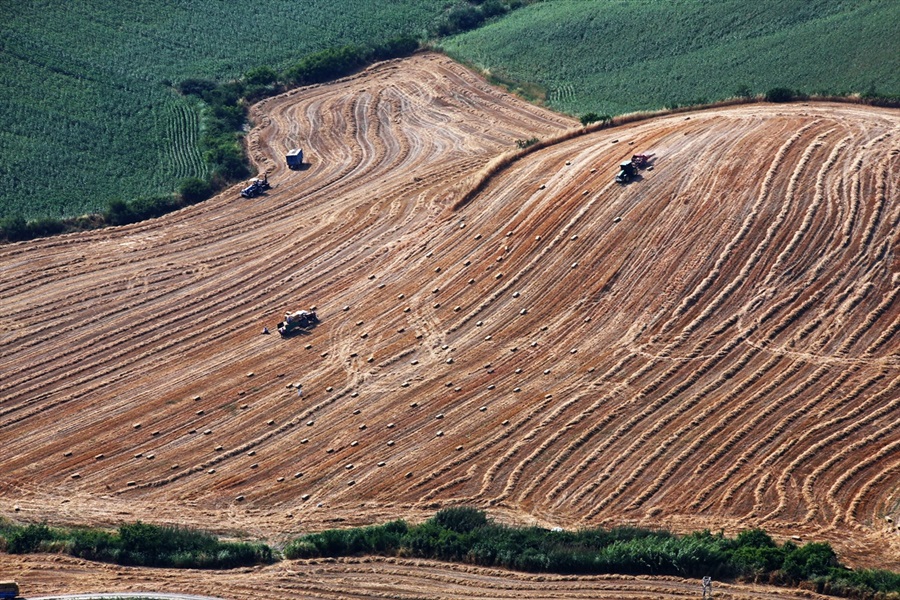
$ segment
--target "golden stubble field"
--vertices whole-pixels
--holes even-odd
[[[444,505],[480,506],[503,522],[569,527],[628,524],[735,532],[758,525],[778,537],[831,542],[847,564],[900,569],[900,360],[898,356],[900,113],[850,104],[752,104],[658,117],[583,135],[525,154],[494,175],[466,204],[457,204],[495,158],[516,148],[515,140],[561,136],[579,123],[521,102],[437,54],[424,54],[380,65],[342,82],[297,90],[254,107],[257,126],[248,137],[253,158],[275,186],[264,198],[241,199],[236,187],[196,207],[132,226],[3,246],[0,259],[0,516],[24,521],[111,526],[136,519],[241,533],[276,544],[309,530],[429,516]],[[403,571],[402,579],[426,563],[377,559],[265,568],[274,581],[292,569]],[[285,311],[315,306],[322,323],[306,334],[283,340],[271,331]],[[612,181],[619,163],[638,151],[655,152],[654,166],[625,187]],[[287,171],[282,154],[294,145],[305,148],[309,168]],[[428,563],[427,571],[455,581],[483,571]],[[486,576],[528,587],[540,579],[491,571]],[[28,557],[14,569],[41,572]],[[186,575],[158,571],[159,577],[188,582]],[[98,578],[121,567],[92,567]]]

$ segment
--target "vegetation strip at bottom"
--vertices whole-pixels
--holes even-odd
[[[705,531],[679,537],[667,531],[627,527],[571,531],[508,527],[491,522],[483,511],[466,507],[441,509],[433,518],[416,526],[399,519],[382,525],[306,534],[286,545],[284,558],[295,559],[365,555],[369,554],[442,560],[525,571],[570,574],[668,575],[698,578],[710,576],[718,580],[743,580],[776,585],[813,588],[820,593],[866,599],[900,593],[900,574],[880,569],[852,570],[840,564],[828,543],[810,543],[800,546],[789,541],[779,546],[763,530],[751,529],[731,538]],[[268,545],[259,543],[223,542],[209,533],[140,523],[121,525],[116,533],[88,528],[51,528],[44,524],[19,526],[0,519],[0,549],[10,553],[59,552],[90,560],[140,566],[218,569],[272,563],[279,559]]]

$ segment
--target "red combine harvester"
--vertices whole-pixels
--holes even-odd
[[[638,175],[638,170],[647,168],[650,164],[654,154],[634,154],[630,160],[620,164],[620,170],[615,179],[617,183],[626,183]]]

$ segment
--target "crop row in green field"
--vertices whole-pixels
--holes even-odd
[[[200,135],[197,104],[177,94],[174,85],[191,77],[226,80],[263,65],[283,70],[311,52],[347,44],[367,45],[405,34],[423,35],[450,6],[461,4],[462,0],[393,0],[376,4],[368,0],[257,0],[253,2],[224,2],[220,0],[133,1],[51,2],[25,0],[4,13],[0,37],[0,219],[17,214],[26,218],[59,217],[99,211],[115,198],[131,199],[173,192],[182,178],[207,175],[196,143]]]
[[[779,86],[815,94],[873,93],[900,96],[900,4],[895,0],[868,0],[857,2],[837,0],[721,0],[714,2],[703,0],[551,0],[531,5],[485,27],[442,41],[441,46],[452,56],[495,75],[501,80],[537,84],[549,106],[575,115],[590,112],[614,114],[715,100],[742,93],[759,94]]]

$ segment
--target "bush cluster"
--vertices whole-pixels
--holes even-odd
[[[273,551],[266,545],[241,542],[223,542],[209,533],[182,528],[151,525],[140,522],[124,524],[115,532],[84,528],[51,528],[44,524],[33,524],[18,526],[0,521],[0,545],[7,553],[60,552],[85,559],[124,565],[177,568],[223,569],[270,563],[274,561]]]
[[[302,536],[286,546],[285,557],[294,559],[369,554],[419,557],[528,571],[568,574],[600,574],[667,575],[698,578],[708,576],[720,579],[745,579],[785,585],[805,584],[822,593],[872,599],[879,594],[900,592],[900,574],[874,570],[852,571],[840,565],[832,548],[826,543],[811,543],[800,546],[790,542],[778,546],[763,530],[748,530],[731,539],[706,531],[680,537],[666,531],[626,528],[608,530],[554,531],[541,528],[514,528],[496,524],[488,520],[483,512],[470,507],[443,509],[430,520],[413,527],[401,521],[361,529],[333,530]]]

